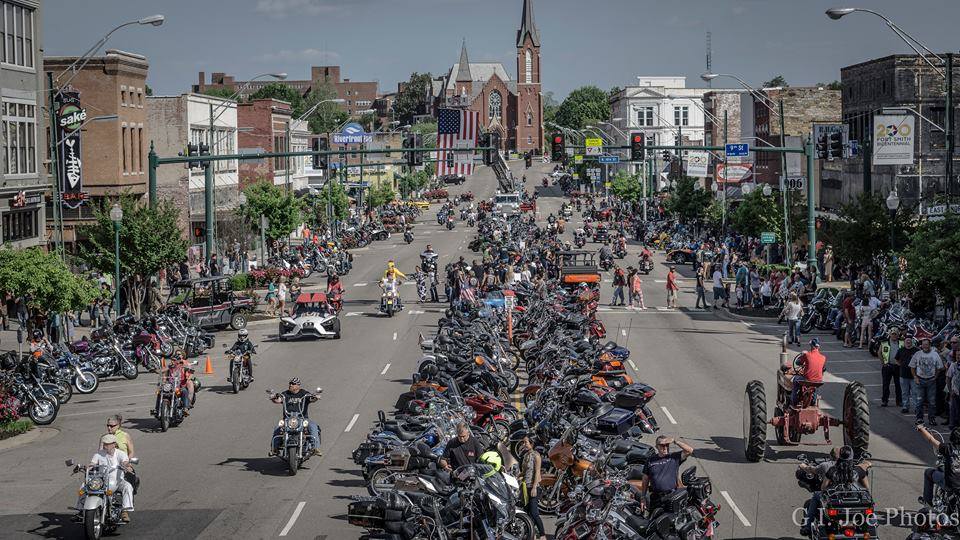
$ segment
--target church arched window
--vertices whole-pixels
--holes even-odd
[[[495,119],[500,120],[502,116],[502,96],[498,91],[494,90],[489,96],[488,101],[488,114],[490,121]]]
[[[531,53],[528,48],[525,52],[525,83],[530,84],[532,83],[532,57]]]

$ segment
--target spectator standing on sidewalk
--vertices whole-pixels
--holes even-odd
[[[887,407],[889,401],[890,393],[889,388],[892,380],[895,392],[896,405],[902,407],[903,400],[899,374],[899,367],[896,363],[895,359],[902,345],[899,337],[899,333],[898,329],[894,328],[889,331],[889,337],[887,341],[881,345],[880,349],[882,384],[882,388],[881,407]]]
[[[631,280],[631,306],[636,307],[642,310],[646,309],[642,287],[642,280],[638,271],[634,271]]]
[[[856,325],[856,308],[854,304],[854,294],[849,291],[844,293],[845,297],[841,303],[842,315],[845,321],[844,342],[844,347],[849,348],[853,348],[853,337]]]
[[[788,322],[788,330],[787,335],[788,343],[800,345],[799,332],[799,324],[802,311],[802,307],[797,293],[791,293],[788,302],[785,304],[780,316]]]
[[[859,348],[869,347],[873,332],[873,318],[877,310],[880,306],[880,300],[872,293],[865,293],[863,301],[861,305],[861,322]]]
[[[706,272],[705,267],[701,266],[697,269],[696,280],[696,292],[697,296],[695,308],[701,308],[706,309],[708,306],[705,296],[705,286],[704,277]]]
[[[943,362],[938,352],[932,349],[930,340],[926,338],[921,341],[921,350],[914,353],[909,365],[912,371],[916,388],[916,423],[923,423],[923,414],[925,406],[928,414],[928,425],[933,426],[937,425],[935,417],[935,400],[936,378],[939,372],[944,369]]]
[[[824,275],[825,281],[829,282],[833,281],[833,269],[834,263],[832,246],[827,245],[825,250],[823,254],[823,261]]]
[[[947,389],[949,408],[949,424],[952,430],[960,426],[960,337],[954,335],[950,340],[949,348],[946,352],[947,376]]]
[[[677,298],[679,287],[677,281],[677,275],[675,266],[671,266],[667,276],[666,284],[667,296],[667,308],[677,308]]]
[[[909,365],[913,356],[918,350],[915,346],[915,342],[913,337],[907,336],[904,340],[903,345],[895,355],[895,359],[900,371],[900,379],[903,395],[901,412],[909,415],[911,406],[915,406],[914,380],[912,371]]]
[[[713,274],[712,272],[713,288],[713,308],[717,309],[718,300],[725,303],[724,292],[723,278],[720,266],[715,264]]]

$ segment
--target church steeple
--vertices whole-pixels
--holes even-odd
[[[523,5],[522,20],[521,25],[517,33],[517,47],[523,47],[525,35],[529,34],[532,42],[535,47],[540,47],[540,36],[534,20],[532,2],[534,0],[524,0]]]
[[[465,38],[463,41],[458,68],[455,80],[457,82],[470,82],[473,80],[470,68],[465,42]]]

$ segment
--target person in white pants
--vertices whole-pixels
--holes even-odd
[[[102,448],[91,458],[90,466],[103,466],[107,471],[107,479],[112,475],[116,475],[117,488],[121,489],[123,509],[120,517],[123,522],[130,522],[129,512],[133,511],[133,486],[124,479],[124,471],[132,470],[127,453],[118,449],[116,435],[106,434],[101,439]]]

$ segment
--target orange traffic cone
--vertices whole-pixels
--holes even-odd
[[[206,374],[214,374],[214,372],[212,367],[212,363],[209,355],[206,356],[205,368],[203,373]]]
[[[161,370],[164,369],[165,369],[166,365],[165,359],[166,358],[162,357],[160,359],[160,364]]]

